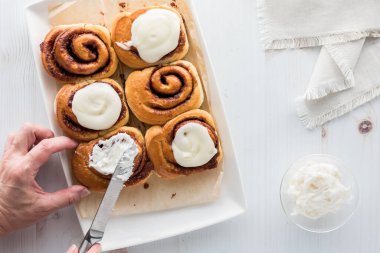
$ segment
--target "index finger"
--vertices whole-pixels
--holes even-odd
[[[54,136],[53,132],[49,129],[29,123],[25,123],[22,128],[18,131],[11,134],[8,139],[6,144],[6,148],[5,152],[12,154],[16,154],[25,155],[33,146],[35,144],[39,143],[42,139],[50,138]]]
[[[70,149],[75,148],[78,144],[74,141],[67,137],[62,136],[46,139],[45,139],[40,142],[27,153],[26,158],[26,162],[29,166],[27,167],[32,170],[33,175],[36,175],[40,167],[45,163],[46,163],[50,156],[55,153],[66,149]]]

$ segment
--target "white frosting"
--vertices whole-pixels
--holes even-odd
[[[289,187],[287,191],[287,194],[294,199],[295,203],[294,209],[292,215],[297,215],[299,214],[309,218],[316,219],[324,215],[337,212],[341,207],[351,196],[351,188],[342,184],[342,175],[339,169],[332,164],[309,161],[303,166],[299,168],[289,180]]]
[[[74,96],[72,103],[72,110],[80,125],[89,129],[96,130],[103,130],[112,127],[117,121],[121,113],[122,105],[119,95],[109,84],[99,82],[95,82],[77,91]]]
[[[212,159],[217,152],[214,143],[209,134],[207,128],[199,124],[190,122],[179,128],[172,143],[172,147],[175,159],[178,164],[184,167],[194,167],[201,166],[205,164]]]
[[[97,143],[93,148],[89,161],[89,166],[93,168],[103,175],[113,175],[117,165],[122,168],[122,172],[118,177],[124,181],[127,181],[133,173],[134,160],[139,151],[135,142],[128,134],[124,133],[119,133],[106,140],[102,140]]]
[[[135,46],[139,54],[140,58],[149,63],[153,63],[159,61],[164,56],[176,49],[179,41],[181,21],[179,16],[175,13],[169,10],[163,9],[152,9],[137,17],[132,25],[131,32],[132,36],[131,41],[125,42],[115,42],[119,47],[125,50],[130,50],[131,46]]]
[[[129,42],[116,42],[117,46],[118,46],[124,50],[128,51],[129,50],[131,49],[132,45],[132,41],[127,41]]]

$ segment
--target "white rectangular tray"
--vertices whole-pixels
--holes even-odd
[[[183,208],[135,215],[112,217],[108,223],[105,235],[102,241],[102,249],[106,251],[149,242],[181,234],[212,225],[226,220],[243,213],[246,207],[244,194],[238,166],[225,116],[220,94],[214,75],[212,66],[209,60],[205,43],[201,39],[201,44],[206,66],[209,83],[209,90],[208,97],[213,116],[217,122],[219,134],[223,143],[224,157],[224,174],[219,199],[211,203]],[[50,125],[53,131],[58,135],[62,133],[55,121],[53,107],[54,101],[58,88],[53,79],[45,73],[40,57],[40,44],[51,27],[48,20],[48,5],[55,2],[65,2],[65,0],[48,0],[34,3],[26,7],[29,35],[38,75]],[[62,164],[68,186],[73,184],[70,174],[70,163],[65,155],[60,155]],[[203,38],[201,29],[194,10],[192,0],[188,0],[195,20],[197,33]],[[90,227],[91,219],[82,219],[77,211],[78,217],[81,227],[84,232]]]

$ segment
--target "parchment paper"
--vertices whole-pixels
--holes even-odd
[[[219,168],[172,180],[164,180],[153,174],[144,185],[134,186],[123,189],[116,205],[113,211],[113,215],[121,215],[141,213],[176,208],[205,203],[215,200],[220,195],[220,185],[223,174],[222,163]],[[187,29],[190,46],[189,52],[185,59],[191,62],[196,66],[203,84],[206,95],[205,101],[202,108],[209,111],[207,98],[208,88],[208,80],[203,57],[203,52],[199,42],[199,36],[196,30],[193,17],[190,9],[185,0],[79,0],[52,6],[49,9],[49,21],[53,26],[65,24],[88,23],[104,25],[110,29],[115,16],[121,12],[130,12],[146,6],[155,5],[169,5],[178,9],[183,16]],[[93,192],[91,195],[81,201],[76,207],[82,217],[85,218],[94,216],[102,198],[102,193]],[[123,85],[126,77],[132,71],[125,66],[119,63],[119,67],[113,78]],[[130,110],[131,117],[127,124],[138,128],[144,133],[149,126],[138,121]]]

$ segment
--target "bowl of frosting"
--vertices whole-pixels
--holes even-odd
[[[357,183],[353,175],[346,165],[340,160],[334,156],[323,154],[315,154],[302,157],[292,164],[285,174],[282,180],[280,192],[281,201],[284,212],[291,221],[303,229],[311,232],[322,233],[333,231],[344,225],[352,216],[358,204],[359,195]]]

